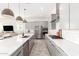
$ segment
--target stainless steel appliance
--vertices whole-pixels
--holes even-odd
[[[42,38],[42,26],[41,26],[37,25],[39,26],[35,26],[35,38]]]

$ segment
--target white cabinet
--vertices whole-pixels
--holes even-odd
[[[53,42],[51,42],[49,38],[45,36],[46,42],[47,47],[49,52],[51,56],[67,56],[67,54],[59,47]]]
[[[67,55],[60,47],[56,46],[57,53],[56,51],[57,54],[55,55],[60,56],[67,56]]]
[[[32,36],[29,40],[29,55],[31,52],[32,48],[34,44],[34,36]]]
[[[23,48],[23,56],[29,56],[29,39],[28,41],[24,43]]]
[[[46,42],[47,47],[51,56],[56,56],[56,54],[55,50],[56,50],[54,45],[52,45],[50,40],[45,36]]]
[[[23,56],[23,47],[20,47],[19,49],[14,52],[11,56]]]
[[[50,55],[55,56],[55,48],[54,47],[51,43],[47,37],[45,37],[46,41],[46,43],[48,50],[50,54]]]
[[[79,29],[79,3],[70,3],[70,29]]]
[[[34,44],[34,39],[33,41],[34,37],[33,35],[29,40],[28,40],[19,48],[10,56],[29,56],[29,55],[31,52],[32,48]],[[26,37],[26,39],[27,39],[27,38]]]
[[[69,22],[69,4],[67,3],[62,3],[61,2],[60,7],[59,11],[60,9],[59,14],[60,21],[59,21],[61,26],[59,26],[63,28],[61,29],[69,29],[69,25],[70,27]],[[58,26],[57,24],[56,26]]]
[[[60,21],[59,21],[62,28],[63,29],[79,29],[79,3],[69,3],[71,4],[67,3],[61,3],[60,6]]]

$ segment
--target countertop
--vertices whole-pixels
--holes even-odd
[[[77,44],[75,43],[65,39],[66,38],[62,39],[53,39],[50,37],[49,37],[48,33],[46,36],[50,39],[51,43],[53,43],[57,46],[69,56],[79,56],[79,44]]]
[[[19,35],[11,37],[1,40],[0,41],[0,56],[10,56],[11,55],[20,47],[29,39],[34,35],[32,33],[28,34],[30,33],[27,34],[25,34],[30,36],[27,38],[21,38],[21,35]]]

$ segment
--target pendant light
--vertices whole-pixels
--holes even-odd
[[[27,22],[24,18],[23,23],[27,23]]]
[[[25,18],[25,13],[26,9],[24,7],[24,16]],[[24,18],[23,23],[27,23],[27,22]]]
[[[18,4],[19,12],[19,16],[16,17],[16,20],[21,21],[23,21],[22,17],[20,15],[20,3]]]
[[[2,10],[1,14],[3,15],[7,15],[14,16],[14,14],[12,10],[10,9],[9,8],[9,2],[8,4],[8,8],[6,8],[3,10]]]

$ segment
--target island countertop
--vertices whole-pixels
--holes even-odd
[[[50,38],[48,34],[46,35],[51,42],[52,43],[53,43],[64,52],[69,56],[79,56],[79,45],[71,41],[64,39],[66,38],[62,39],[52,39],[51,36]]]
[[[0,56],[10,56],[11,55],[20,47],[28,40],[33,36],[33,33],[29,33],[31,34],[25,34],[30,37],[26,38],[21,38],[19,35],[11,37],[1,40],[0,41]]]

